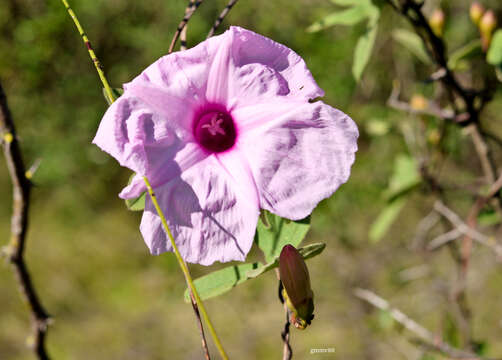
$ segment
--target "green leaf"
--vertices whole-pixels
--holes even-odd
[[[502,222],[502,219],[499,213],[493,210],[489,210],[491,211],[484,211],[479,214],[477,220],[479,225],[482,226],[491,226],[499,224]]]
[[[396,41],[407,49],[421,61],[426,64],[432,64],[423,42],[421,38],[415,33],[405,29],[397,29],[392,32],[392,36],[394,39]]]
[[[453,70],[457,69],[461,65],[461,61],[481,55],[483,53],[482,50],[481,42],[479,39],[475,39],[453,52],[449,57],[448,63],[448,67]]]
[[[271,213],[267,213],[266,218],[269,224],[265,224],[261,218],[258,224],[255,236],[255,240],[257,244],[263,252],[268,263],[278,257],[282,249],[287,243],[297,247],[305,237],[310,227],[310,217],[297,221],[293,221],[285,219]]]
[[[140,211],[144,210],[145,206],[146,192],[143,192],[141,195],[135,198],[131,199],[127,199],[125,200],[125,204],[128,210],[133,211]],[[132,174],[129,178],[128,185],[129,185],[136,174]]]
[[[408,197],[401,197],[391,202],[385,207],[377,218],[373,223],[370,228],[369,233],[369,240],[373,243],[380,241],[387,232],[396,219],[402,209],[406,203]]]
[[[315,243],[298,249],[298,251],[303,258],[305,260],[309,259],[320,254],[324,250],[326,245],[323,243]],[[253,270],[249,270],[247,274],[248,278],[254,278],[263,274],[277,267],[279,263],[279,257],[276,257],[275,260],[268,263]]]
[[[352,71],[354,78],[358,83],[365,68],[369,61],[374,45],[376,38],[378,26],[376,22],[373,26],[370,25],[368,29],[365,34],[360,37],[356,45],[354,53],[354,58],[353,62]]]
[[[490,47],[487,54],[487,62],[493,65],[497,66],[502,64],[502,29],[498,29],[493,36]]]
[[[366,2],[368,0],[329,0],[336,5],[345,6],[350,6],[355,5],[353,6],[359,5],[362,1]]]
[[[260,263],[248,263],[230,266],[201,277],[195,280],[194,284],[201,299],[203,300],[221,295],[236,286],[246,281],[257,277],[277,267],[278,267],[279,258],[278,256],[272,261],[264,265]],[[297,249],[305,260],[309,259],[322,253],[326,245],[323,243],[316,243]],[[184,295],[185,301],[190,302],[189,292],[186,288]]]
[[[203,300],[220,295],[230,290],[234,287],[249,279],[246,274],[250,270],[258,268],[262,263],[244,263],[246,264],[234,265],[218,270],[194,280],[194,284],[201,299]],[[184,296],[186,302],[190,302],[189,290],[186,288]]]
[[[408,192],[421,183],[421,177],[417,169],[417,165],[415,159],[405,154],[399,154],[395,160],[393,173],[389,181],[389,188],[384,192],[388,200],[392,200]]]
[[[121,88],[111,88],[112,93],[115,98],[115,100],[121,96],[124,92],[125,91]],[[115,101],[109,97],[108,93],[104,87],[102,90],[106,101],[107,101],[108,105],[110,105]]]
[[[363,20],[367,17],[367,9],[361,6],[354,6],[354,7],[327,15],[325,18],[313,24],[307,28],[306,32],[316,32],[327,28],[336,25],[353,25]]]

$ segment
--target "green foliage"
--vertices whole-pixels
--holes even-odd
[[[407,193],[412,190],[421,183],[421,177],[418,171],[418,167],[415,159],[409,155],[403,154],[399,154],[395,159],[393,173],[390,179],[388,188],[385,192],[386,197],[391,200],[399,197]]]
[[[135,198],[131,199],[127,199],[124,201],[126,206],[128,210],[133,211],[141,211],[145,209],[146,192],[143,192],[141,195]],[[129,178],[128,185],[129,185],[136,174],[132,174]]]
[[[462,64],[465,64],[465,61],[483,54],[482,49],[481,42],[478,38],[469,42],[452,53],[450,54],[448,62],[448,67],[453,70],[457,69],[462,67]]]
[[[203,300],[221,295],[227,292],[236,286],[246,281],[257,277],[273,269],[278,267],[278,261],[279,255],[274,260],[264,265],[258,262],[230,266],[213,272],[193,281],[202,300]],[[320,254],[325,249],[325,244],[321,243],[316,243],[297,249],[305,260],[309,259]],[[189,291],[187,288],[184,295],[185,301],[190,302]]]
[[[490,47],[487,54],[487,62],[495,66],[499,66],[502,65],[502,29],[498,29],[493,36]]]
[[[403,28],[399,28],[392,31],[392,36],[394,39],[396,41],[407,49],[421,61],[425,64],[431,64],[431,61],[426,49],[422,40],[416,33]]]
[[[389,181],[388,187],[384,193],[389,202],[381,212],[371,226],[369,232],[369,238],[371,242],[376,242],[380,241],[400,214],[408,199],[407,194],[415,188],[421,183],[421,177],[417,170],[416,160],[408,155],[400,154],[395,158],[393,173]]]
[[[266,220],[260,218],[255,235],[255,241],[264,254],[267,262],[273,261],[278,256],[285,245],[290,244],[297,247],[305,237],[310,227],[310,217],[297,221],[293,221],[285,219],[273,214],[264,211]],[[268,222],[266,225],[263,221]]]
[[[102,90],[103,91],[103,95],[108,105],[111,105],[113,102],[115,100],[123,94],[124,90],[121,88],[111,88],[112,93],[114,97],[114,99],[111,99],[108,94],[108,93],[104,87]]]
[[[356,81],[359,81],[366,66],[370,58],[375,42],[378,29],[378,23],[380,16],[380,8],[374,4],[371,0],[332,0],[336,5],[347,6],[352,6],[347,9],[329,14],[322,20],[314,23],[307,28],[307,32],[316,32],[335,25],[354,25],[366,19],[367,19],[367,26],[365,32],[361,35],[356,44],[354,52],[354,58],[352,68],[352,73]]]
[[[201,299],[203,300],[217,296],[227,292],[236,286],[250,279],[247,275],[247,271],[258,268],[261,264],[259,263],[244,263],[246,264],[233,265],[213,272],[209,274],[194,280],[194,284]],[[190,297],[189,290],[186,288],[184,296],[186,302],[190,302]]]

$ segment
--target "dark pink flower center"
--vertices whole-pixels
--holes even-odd
[[[196,114],[193,129],[195,138],[202,147],[208,151],[213,152],[222,152],[229,149],[235,144],[236,138],[236,131],[233,119],[229,113],[226,110],[217,108],[219,109],[208,109],[205,111]]]

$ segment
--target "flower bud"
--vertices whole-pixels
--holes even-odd
[[[440,8],[436,8],[429,19],[429,24],[432,30],[436,36],[441,37],[443,33],[443,30],[445,21],[445,17],[444,13]]]
[[[279,267],[280,277],[283,287],[283,296],[291,313],[290,318],[291,323],[298,329],[304,329],[310,324],[313,317],[314,304],[313,303],[313,292],[311,288],[309,273],[304,260],[296,248],[291,245],[285,245],[282,250],[279,259]]]
[[[471,19],[474,24],[478,26],[483,15],[485,10],[484,7],[478,2],[476,0],[473,4],[472,2],[469,13]]]
[[[487,10],[482,17],[479,23],[479,28],[481,35],[483,50],[487,51],[490,45],[491,39],[493,32],[497,25],[497,22],[495,14],[492,10]]]

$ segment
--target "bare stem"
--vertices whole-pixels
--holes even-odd
[[[7,98],[0,83],[0,132],[2,139],[3,149],[13,187],[13,210],[11,222],[11,235],[9,243],[3,250],[8,260],[13,267],[22,294],[29,306],[33,330],[33,341],[30,341],[38,359],[50,359],[45,347],[45,341],[50,320],[49,316],[42,305],[39,297],[32,282],[30,273],[24,259],[24,251],[26,244],[26,236],[28,228],[28,220],[30,201],[30,196],[32,184],[26,176],[26,171],[13,120],[7,102]]]
[[[175,33],[172,39],[168,50],[168,54],[172,53],[174,50],[175,45],[181,33],[188,22],[199,6],[202,4],[203,0],[197,0],[192,3],[191,1],[189,4],[188,11],[185,11],[185,14],[182,20],[179,24]]]
[[[222,22],[228,13],[237,2],[239,0],[229,0],[228,4],[226,6],[215,21],[206,38],[209,38],[214,35],[214,33]]]
[[[210,356],[206,340],[202,323],[200,316],[200,313],[194,296],[192,292],[190,290],[190,297],[193,309],[197,319],[199,327],[201,338],[202,346],[206,360],[210,360]]]
[[[408,330],[416,335],[428,345],[432,349],[440,352],[448,356],[453,359],[488,360],[488,359],[469,352],[458,349],[443,341],[427,329],[409,317],[401,311],[391,306],[387,301],[376,294],[366,289],[356,288],[354,291],[354,295],[360,299],[365,301],[377,308],[388,312],[393,319],[402,325]]]

